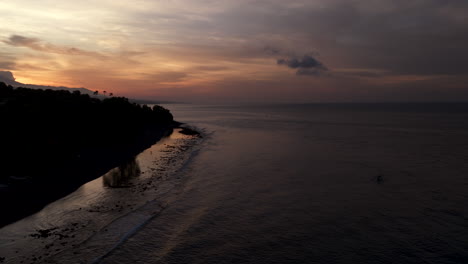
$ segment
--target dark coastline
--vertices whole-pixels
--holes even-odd
[[[48,204],[71,193],[83,184],[104,174],[111,169],[126,162],[154,144],[162,138],[171,134],[174,128],[180,127],[180,123],[174,121],[168,110],[158,106],[153,108],[129,102],[127,98],[112,98],[101,100],[77,93],[65,91],[35,90],[23,88],[13,89],[3,84],[0,95],[0,116],[3,121],[1,141],[3,147],[0,151],[2,166],[0,170],[0,209],[2,213],[0,220],[0,228],[39,211]]]
[[[135,144],[119,151],[114,151],[109,149],[93,150],[89,150],[90,155],[82,158],[82,161],[71,166],[63,166],[52,175],[48,175],[50,179],[43,182],[24,180],[17,180],[8,187],[0,191],[0,209],[3,213],[0,219],[0,228],[4,226],[15,222],[39,211],[46,205],[71,193],[85,183],[101,176],[111,169],[133,158],[141,152],[157,142],[162,138],[171,134],[174,128],[178,127],[179,123],[175,122],[173,124],[163,127],[155,127],[147,130],[138,139]]]

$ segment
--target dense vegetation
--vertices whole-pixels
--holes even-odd
[[[79,92],[46,90],[22,88],[15,88],[0,82],[0,158],[2,166],[0,173],[0,184],[8,185],[8,191],[0,190],[0,195],[7,195],[17,194],[28,188],[28,195],[36,196],[52,189],[67,189],[62,186],[73,187],[101,174],[149,146],[165,134],[170,132],[175,123],[169,111],[159,106],[150,107],[129,102],[128,98],[118,97],[111,97],[101,100]]]

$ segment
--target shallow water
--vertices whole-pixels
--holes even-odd
[[[468,263],[468,113],[466,106],[442,105],[292,105],[270,106],[229,106],[166,105],[178,120],[203,130],[204,139],[199,147],[170,178],[177,180],[167,182],[170,192],[150,193],[152,201],[109,224],[89,241],[72,250],[66,250],[48,259],[54,263]]]
[[[127,162],[96,179],[85,184],[69,195],[50,204],[37,213],[0,229],[0,257],[5,258],[5,263],[47,263],[56,261],[60,263],[86,263],[103,256],[146,221],[161,212],[170,198],[172,193],[177,191],[177,187],[180,183],[180,178],[175,177],[176,171],[180,170],[189,159],[196,146],[197,138],[180,134],[180,129],[175,129],[171,135],[162,139],[151,147]]]
[[[361,109],[352,107],[318,106],[225,107],[215,106],[167,105],[178,119],[202,128],[210,135],[197,155],[180,176],[187,179],[183,192],[161,215],[153,219],[139,232],[104,259],[101,263],[468,263],[468,112],[448,109],[431,109],[426,106],[415,106],[408,109],[368,106]]]

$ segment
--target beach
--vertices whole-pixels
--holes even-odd
[[[453,106],[421,105],[396,106],[388,105],[279,105],[257,106],[167,105],[177,119],[201,131],[204,138],[189,142],[185,152],[172,152],[174,144],[161,141],[163,157],[168,153],[174,153],[176,170],[167,169],[161,181],[145,175],[135,188],[114,188],[105,195],[90,196],[89,204],[67,204],[67,199],[55,203],[64,203],[65,213],[54,209],[54,203],[38,214],[0,230],[1,244],[0,256],[6,256],[5,263],[17,263],[21,260],[37,263],[425,263],[464,263],[468,258],[465,246],[468,242],[466,223],[468,200],[466,193],[468,169],[466,161],[468,154],[468,111]],[[93,217],[83,222],[72,220],[80,208]],[[148,159],[164,161],[153,168],[157,170],[169,160],[152,157]],[[102,186],[103,180],[99,179],[88,186]],[[60,234],[70,236],[60,240]],[[17,252],[26,249],[32,253]],[[85,187],[80,191],[92,190]],[[55,223],[48,220],[56,218]]]
[[[40,263],[52,261],[67,256],[72,259],[71,263],[79,263],[78,251],[86,262],[106,254],[121,239],[133,231],[127,229],[143,224],[164,209],[180,180],[172,177],[176,172],[182,168],[196,149],[197,143],[201,138],[197,135],[182,135],[183,128],[176,128],[172,133],[124,164],[111,170],[100,177],[85,184],[70,194],[48,205],[39,212],[0,229],[0,257],[4,257],[7,263]]]

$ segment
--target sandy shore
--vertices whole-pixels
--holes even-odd
[[[68,164],[56,164],[52,160],[48,166],[51,168],[49,172],[37,171],[35,177],[10,177],[10,182],[4,188],[0,189],[0,210],[5,213],[0,220],[0,227],[7,225],[27,216],[37,212],[50,203],[69,194],[85,183],[100,176],[109,170],[131,159],[139,153],[148,148],[162,138],[171,134],[174,128],[179,127],[179,123],[175,122],[171,125],[162,127],[157,126],[149,128],[135,140],[134,144],[120,147],[116,150],[111,146],[107,149],[93,149],[85,150],[78,160],[69,161]],[[33,157],[24,157],[25,163]]]
[[[187,130],[178,128],[168,137],[164,138],[126,164],[111,170],[101,177],[85,184],[69,195],[49,205],[37,213],[0,229],[0,263],[88,263],[105,257],[107,253],[121,241],[127,239],[148,221],[159,214],[177,191],[183,180],[177,177],[177,171],[182,170],[196,150],[201,137]]]

